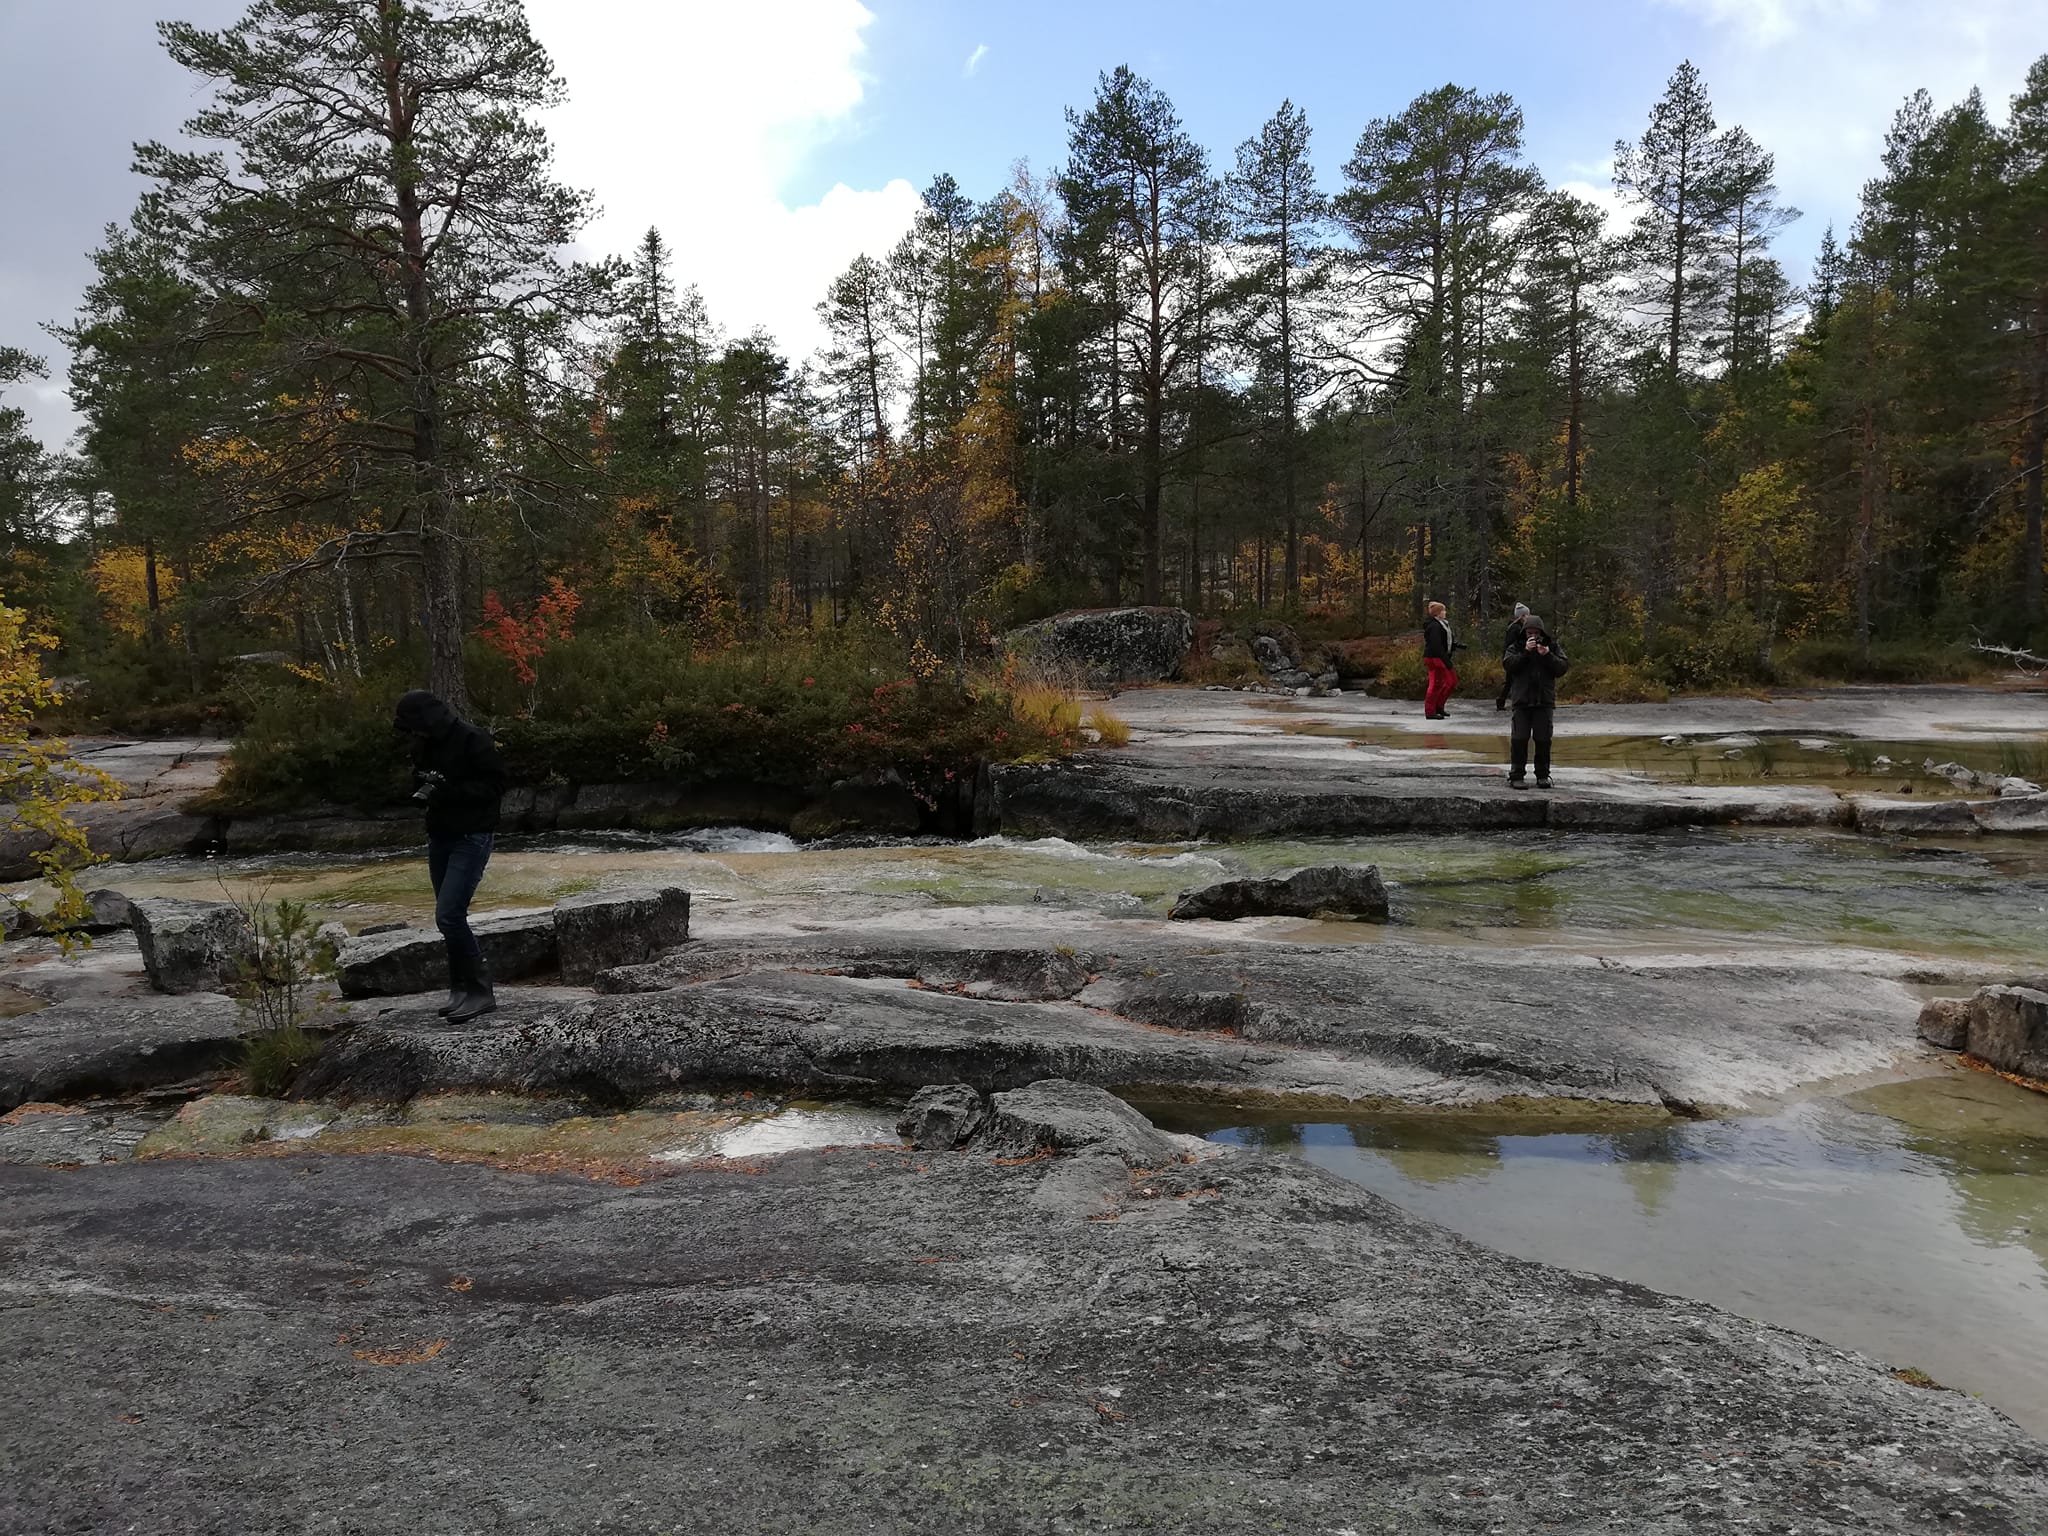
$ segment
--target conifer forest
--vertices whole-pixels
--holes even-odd
[[[964,679],[1004,627],[1070,607],[1168,603],[1208,616],[1287,615],[1348,636],[1412,632],[1427,599],[1489,626],[1520,598],[1575,634],[1580,654],[1687,687],[1882,673],[1887,655],[2044,639],[2043,454],[2048,442],[2048,56],[2014,99],[1900,102],[1850,228],[1828,231],[1812,271],[1787,271],[1774,242],[1799,213],[1778,194],[1772,148],[1716,114],[1708,79],[1682,62],[1636,120],[1614,124],[1617,215],[1552,184],[1524,152],[1524,111],[1480,80],[1316,124],[1285,100],[1234,145],[1196,143],[1164,90],[1120,66],[1066,112],[1066,158],[974,188],[937,174],[901,243],[856,259],[817,299],[831,345],[810,358],[720,326],[652,228],[628,260],[571,260],[592,196],[556,179],[539,115],[567,91],[513,0],[461,5],[258,0],[231,30],[160,29],[200,105],[180,141],[137,149],[148,191],[93,255],[97,280],[57,324],[83,429],[64,452],[39,445],[18,409],[0,416],[0,591],[56,641],[53,671],[93,672],[103,699],[140,710],[218,696],[230,656],[285,651],[297,673],[358,680],[394,655],[456,701],[497,677],[499,710],[526,713],[549,644],[595,636],[692,657],[854,630],[900,653],[907,677]],[[1318,178],[1313,145],[1344,144],[1341,174]],[[8,350],[0,377],[18,382],[44,360]]]

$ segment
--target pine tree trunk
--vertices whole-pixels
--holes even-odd
[[[162,650],[164,643],[164,627],[160,596],[159,575],[153,539],[146,538],[144,544],[144,566],[146,598],[149,615],[149,630],[153,649]]]
[[[2025,529],[2024,612],[2030,630],[2038,629],[2043,618],[2044,506],[2044,449],[2048,449],[2048,295],[2037,305],[2031,410],[2022,453],[2023,478],[2019,489]]]
[[[401,91],[402,45],[396,33],[401,13],[393,6],[382,15],[387,28],[380,47],[399,234],[406,267],[406,350],[412,361],[412,452],[415,510],[420,537],[429,657],[428,687],[461,716],[469,713],[462,629],[462,565],[458,509],[448,489],[442,458],[442,420],[432,341],[433,312],[425,231],[412,160],[411,117]]]

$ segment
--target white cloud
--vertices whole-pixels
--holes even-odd
[[[1779,43],[1815,20],[1834,22],[1867,17],[1873,8],[1873,0],[1661,0],[1666,6],[1690,12],[1725,28],[1755,47]]]
[[[975,75],[980,65],[990,52],[987,44],[983,43],[977,45],[965,62],[963,69],[963,74],[968,77]]]
[[[836,183],[816,201],[791,205],[787,189],[822,147],[853,130],[864,89],[862,32],[874,17],[858,0],[755,0],[742,6],[718,0],[526,0],[532,26],[567,81],[570,100],[549,121],[561,176],[572,184],[594,189],[603,211],[583,237],[586,249],[608,254],[626,254],[652,224],[674,248],[676,279],[699,286],[714,319],[735,335],[761,325],[800,358],[823,339],[814,309],[831,279],[861,253],[883,254],[910,224],[920,200],[906,179],[863,190]]]

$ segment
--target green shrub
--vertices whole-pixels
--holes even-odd
[[[1670,689],[1640,666],[1626,663],[1598,663],[1583,665],[1576,663],[1559,684],[1560,698],[1570,702],[1626,703],[1665,702],[1670,696]]]
[[[1042,690],[1023,683],[986,681],[964,688],[910,678],[901,652],[871,634],[854,633],[767,642],[699,656],[654,634],[613,634],[564,642],[539,660],[535,714],[522,719],[510,707],[528,694],[502,659],[481,650],[471,658],[478,719],[491,724],[514,784],[742,781],[801,789],[873,770],[894,769],[927,796],[982,758],[1015,759],[1059,755],[1078,746],[1079,709],[1047,707]],[[400,669],[358,681],[327,684],[293,680],[262,695],[208,809],[283,809],[324,801],[367,808],[398,803],[411,791],[405,747],[390,727],[392,704],[411,681]]]
[[[1873,642],[1866,655],[1852,638],[1806,640],[1789,649],[1783,656],[1783,671],[1788,677],[1819,682],[1865,682],[1897,685],[1976,681],[1991,671],[1984,658],[1963,645],[1904,641]]]
[[[1682,691],[1713,691],[1770,682],[1770,677],[1762,665],[1763,628],[1748,617],[1729,613],[1707,623],[1667,626],[1654,633],[1649,648],[1649,659],[1656,676],[1671,689]]]
[[[1372,691],[1379,696],[1418,701],[1424,699],[1428,672],[1417,641],[1415,645],[1390,651],[1379,665],[1377,678]],[[1458,690],[1455,696],[1492,698],[1497,693],[1504,679],[1504,668],[1499,657],[1469,647],[1458,653],[1454,668],[1458,676]]]

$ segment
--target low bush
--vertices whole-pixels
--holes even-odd
[[[654,635],[611,635],[563,642],[539,660],[532,717],[513,714],[511,704],[529,693],[498,657],[485,652],[471,657],[478,718],[492,726],[514,784],[741,781],[801,788],[884,769],[894,769],[927,794],[983,757],[1010,760],[1061,755],[1080,745],[1081,707],[1070,693],[1036,679],[1011,676],[979,680],[967,687],[912,678],[900,653],[871,635],[805,636],[697,656]],[[206,809],[281,810],[324,801],[368,809],[400,802],[411,790],[406,749],[390,727],[393,702],[412,683],[403,671],[335,682],[292,678],[261,697]]]
[[[1802,642],[1783,653],[1781,673],[1788,680],[1827,683],[1923,684],[1980,681],[1993,672],[1985,657],[1964,645],[1900,641],[1874,642],[1865,654],[1853,639],[1821,639]]]
[[[1666,702],[1671,691],[1662,681],[1634,663],[1599,663],[1583,666],[1576,664],[1559,683],[1559,699],[1569,702],[1626,703]]]
[[[1427,671],[1417,640],[1412,647],[1391,651],[1380,664],[1372,691],[1379,696],[1419,701],[1424,697],[1427,681]],[[1457,695],[1491,697],[1498,692],[1504,677],[1504,669],[1500,658],[1484,651],[1474,656],[1469,648],[1458,653],[1454,668],[1458,677]]]

